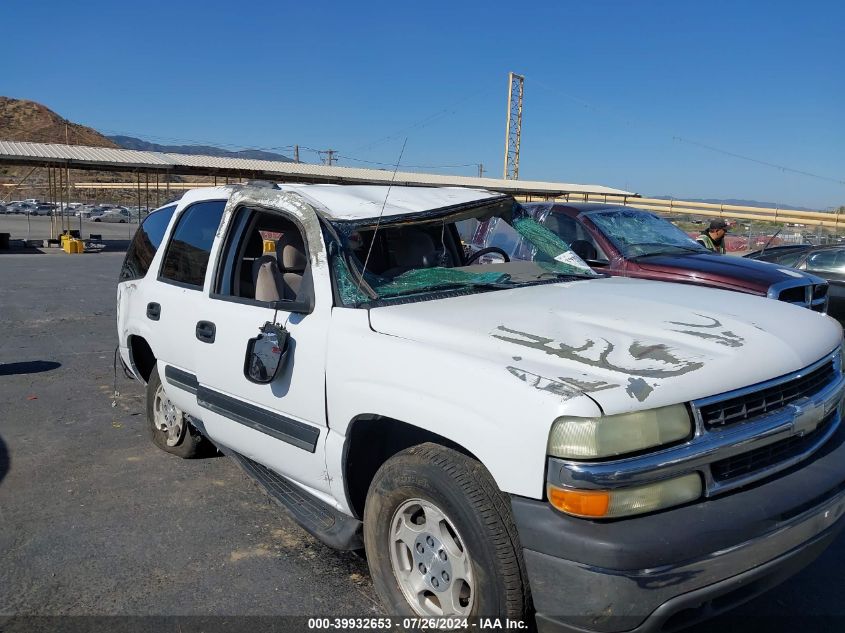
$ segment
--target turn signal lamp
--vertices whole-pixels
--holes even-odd
[[[702,495],[702,479],[696,472],[683,476],[641,486],[609,490],[583,490],[559,487],[551,484],[547,485],[547,495],[551,505],[564,513],[583,518],[615,518],[647,513],[693,501]]]

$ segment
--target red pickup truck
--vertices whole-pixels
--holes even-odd
[[[587,203],[526,203],[525,207],[534,218],[569,244],[574,252],[596,270],[612,275],[701,285],[753,294],[788,302],[822,312],[827,312],[828,284],[823,278],[787,267],[739,257],[722,255],[710,252],[669,221],[650,212],[618,205]],[[490,226],[480,226],[470,240],[471,248],[495,246],[518,258],[531,259],[531,254],[523,252],[524,245],[499,243],[505,237]]]

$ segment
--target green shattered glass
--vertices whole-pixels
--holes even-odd
[[[599,276],[592,269],[572,252],[568,244],[554,233],[541,225],[534,218],[521,217],[513,219],[512,226],[517,232],[541,254],[553,260],[553,272],[560,273],[573,273],[594,275]]]
[[[509,274],[496,272],[482,273],[471,273],[452,268],[435,267],[410,270],[388,281],[383,278],[375,278],[384,281],[380,283],[367,279],[373,289],[382,297],[392,296],[436,288],[441,286],[462,285],[477,285],[494,284],[506,282],[510,278]]]
[[[332,264],[336,281],[341,299],[345,305],[357,304],[369,300],[369,297],[363,292],[359,288],[348,269],[346,264],[341,257],[333,257]]]

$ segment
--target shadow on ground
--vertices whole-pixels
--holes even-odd
[[[0,439],[0,482],[1,484],[9,470],[10,464],[10,460],[8,452],[7,446],[1,436]]]
[[[55,361],[47,361],[40,360],[36,361],[26,361],[14,363],[4,363],[0,364],[0,376],[31,374],[47,372],[59,368],[62,364]]]

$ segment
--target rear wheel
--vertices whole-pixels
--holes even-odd
[[[364,539],[373,582],[389,613],[430,617],[457,617],[484,616],[517,619],[526,618],[530,603],[521,548],[511,514],[509,497],[499,491],[488,471],[477,461],[457,451],[435,444],[423,444],[399,453],[386,462],[376,474],[368,492],[364,520]]]
[[[165,392],[159,376],[157,364],[150,375],[146,390],[147,404],[147,415],[148,425],[153,443],[164,451],[186,459],[203,456],[216,450],[208,439],[203,437],[197,429],[191,425],[186,414],[173,403]]]

